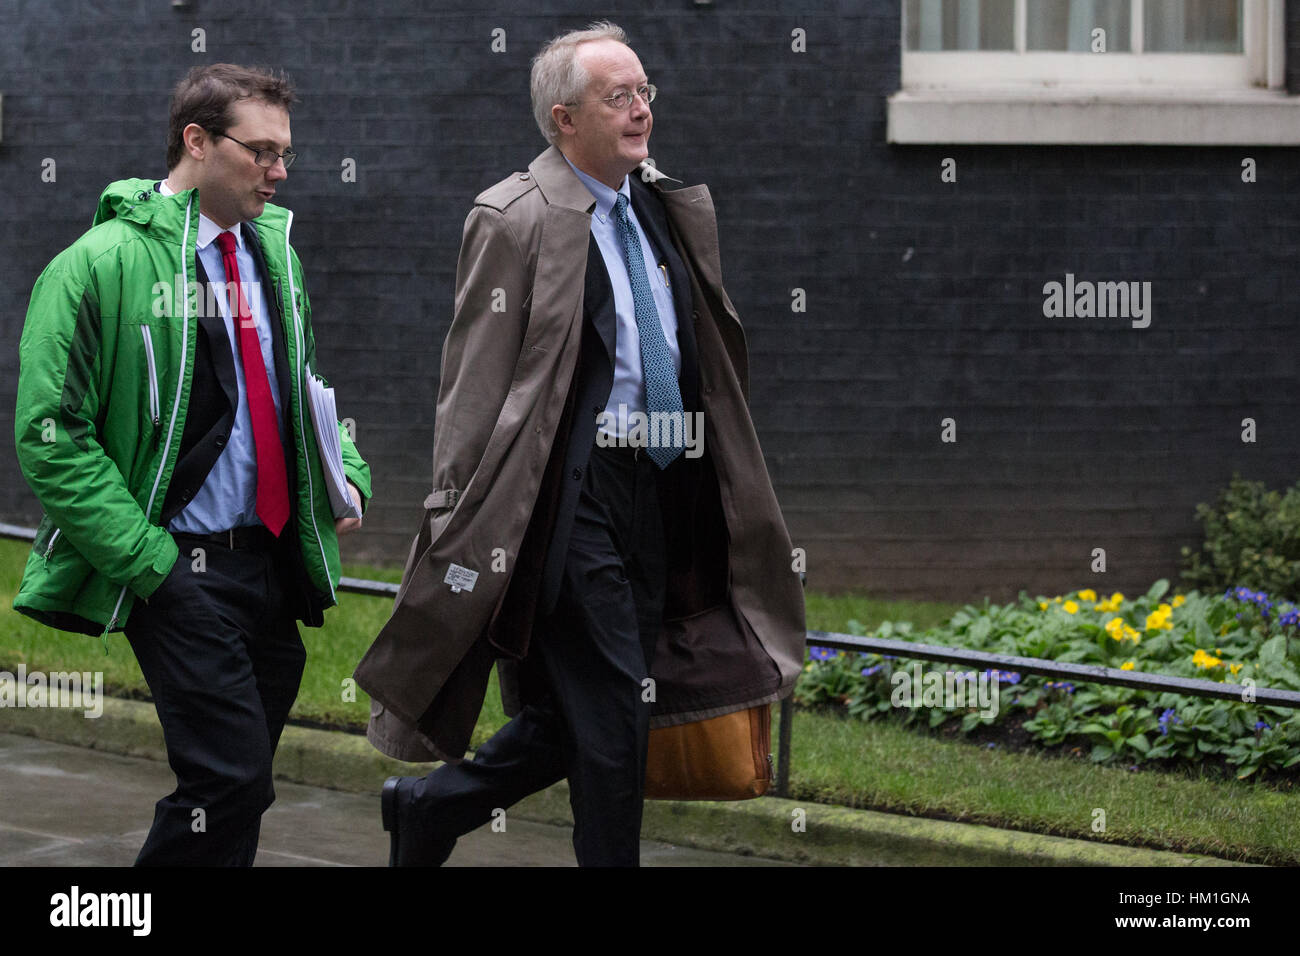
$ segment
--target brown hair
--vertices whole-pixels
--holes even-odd
[[[184,155],[183,131],[189,124],[194,123],[213,133],[224,133],[230,124],[229,108],[234,102],[245,99],[257,99],[289,110],[298,99],[289,79],[282,73],[224,63],[194,67],[176,86],[171,96],[167,153],[167,170],[175,169]]]

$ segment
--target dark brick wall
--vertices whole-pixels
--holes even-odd
[[[728,3],[650,2],[612,2],[602,13],[624,26],[660,90],[651,153],[675,177],[711,184],[719,211],[724,274],[749,336],[753,413],[795,542],[808,550],[810,585],[932,597],[1013,596],[1019,588],[1052,593],[1079,586],[1131,590],[1176,571],[1178,546],[1196,540],[1193,509],[1238,472],[1279,485],[1294,482],[1300,397],[1293,368],[1298,167],[1295,149],[892,147],[885,143],[885,99],[899,84],[899,3]],[[10,2],[0,5],[0,90],[5,94],[0,166],[0,327],[0,519],[34,523],[40,512],[18,471],[10,445],[17,344],[30,287],[43,265],[88,225],[99,190],[116,177],[162,175],[167,91],[184,69],[203,60],[266,63],[286,68],[304,94],[292,125],[300,160],[279,195],[296,213],[294,240],[307,269],[322,369],[334,382],[375,473],[377,498],[363,533],[347,543],[347,557],[401,563],[426,490],[441,342],[449,322],[460,228],[473,196],[544,148],[527,106],[527,64],[543,39],[593,18],[586,5],[549,1],[543,13],[519,13],[519,5],[313,0],[282,10],[255,2],[198,2],[179,14],[166,2]],[[1153,324],[1137,331],[1121,319],[1045,319],[1042,286],[1070,272],[1081,279],[1152,281]],[[1289,85],[1298,89],[1300,3],[1288,11]],[[1242,184],[1239,165],[1247,154],[1258,160],[1259,182]],[[1109,573],[1089,573],[1090,551],[1106,548]],[[1241,443],[1240,420],[1257,419],[1259,442]],[[957,160],[958,183],[940,182],[942,158]],[[57,183],[40,182],[42,158],[57,159]],[[940,443],[940,421],[955,418],[958,442]],[[807,290],[807,313],[791,312],[791,289]],[[807,53],[790,52],[793,28],[807,30]],[[193,28],[206,30],[207,54],[190,52]],[[357,160],[357,183],[340,181],[344,157]],[[490,52],[493,28],[506,29],[507,52]]]

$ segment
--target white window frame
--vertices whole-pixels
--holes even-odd
[[[1243,52],[1222,54],[1182,53],[1149,53],[1142,51],[1144,0],[1131,0],[1132,51],[1102,53],[1026,51],[1027,0],[1015,0],[1014,51],[908,51],[900,29],[902,89],[888,99],[888,140],[901,143],[1120,143],[1300,145],[1300,98],[1285,95],[1285,0],[1243,0]]]

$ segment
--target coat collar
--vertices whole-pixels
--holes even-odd
[[[552,145],[533,160],[528,169],[548,203],[553,206],[560,206],[591,214],[595,207],[595,198],[574,172],[559,149]],[[648,159],[642,162],[631,175],[640,178],[645,182],[658,186],[660,179],[681,182],[659,171]]]
[[[596,201],[592,194],[571,169],[560,150],[556,146],[551,146],[530,163],[529,171],[549,205],[569,208],[589,215],[595,207]]]

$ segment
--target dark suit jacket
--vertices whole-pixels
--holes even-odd
[[[201,306],[198,324],[191,392],[176,466],[165,497],[160,522],[164,528],[197,494],[222,451],[233,427],[238,398],[233,350],[221,314],[210,315]],[[294,608],[310,627],[323,623],[323,607],[309,583],[296,535],[296,461],[293,451],[293,423],[281,432],[289,438],[283,442],[291,513],[277,545],[279,565]],[[265,284],[269,273],[256,230],[245,222],[240,229],[258,268],[270,311],[274,361],[281,408],[286,415],[290,405],[290,378],[281,305],[281,290]],[[204,291],[210,280],[198,255],[195,274]],[[204,294],[199,305],[211,300]]]

